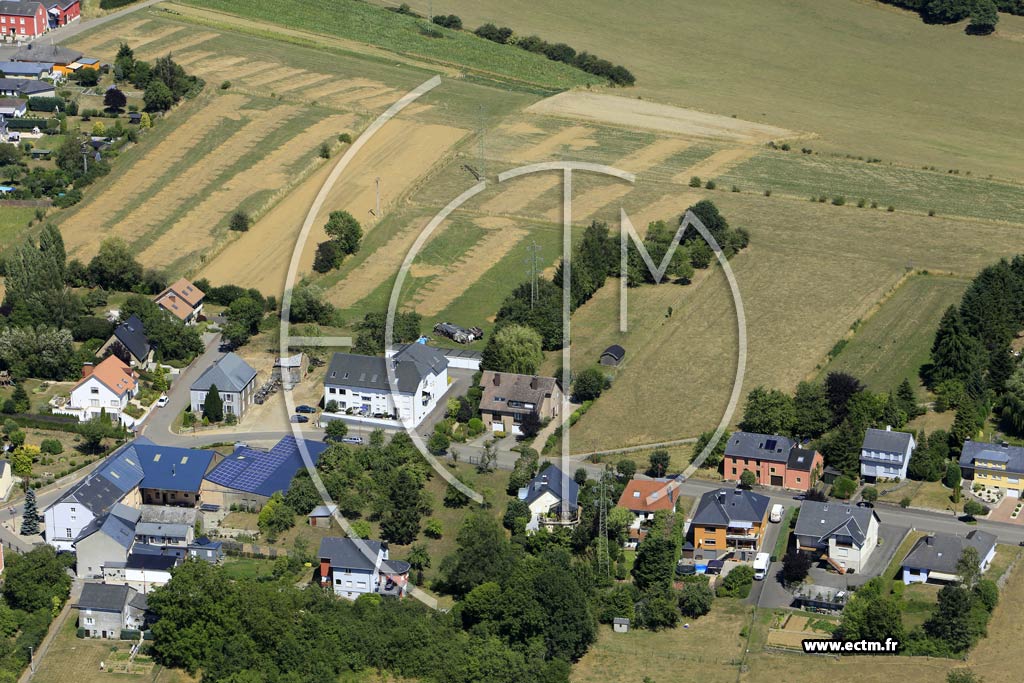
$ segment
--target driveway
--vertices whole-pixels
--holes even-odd
[[[174,378],[171,387],[167,393],[169,400],[168,404],[162,408],[153,409],[137,433],[146,436],[154,441],[168,445],[178,445],[177,436],[170,431],[177,416],[188,407],[190,400],[190,386],[206,369],[225,354],[219,350],[221,335],[218,333],[205,335],[203,340],[206,347],[204,352]]]

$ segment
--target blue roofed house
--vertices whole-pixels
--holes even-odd
[[[910,459],[916,445],[913,434],[904,432],[894,431],[888,425],[885,430],[877,429],[867,429],[862,446],[860,458],[861,477],[868,481],[875,481],[883,479],[905,479]]]
[[[142,504],[138,487],[144,476],[144,471],[139,463],[131,444],[127,444],[110,456],[98,467],[81,481],[67,490],[53,503],[44,512],[46,542],[59,550],[71,551],[83,530],[96,520],[103,517],[119,502],[135,508]]]
[[[219,563],[224,557],[224,551],[221,542],[204,536],[194,540],[188,547],[187,554],[190,559],[201,560],[213,564]]]
[[[50,62],[26,61],[27,62],[7,61],[0,61],[0,70],[7,78],[29,78],[34,79],[53,78],[54,63]]]
[[[214,467],[206,476],[202,485],[201,498],[204,504],[226,509],[234,506],[255,511],[261,509],[274,493],[287,491],[294,476],[306,466],[298,439],[290,435],[282,438],[269,452],[248,447],[240,447]],[[322,442],[307,440],[301,440],[313,466],[328,445]]]
[[[407,562],[389,559],[388,543],[373,540],[332,537],[324,537],[319,548],[319,571],[321,586],[331,587],[335,595],[349,599],[356,599],[360,594],[373,593],[403,597],[408,589],[408,575],[410,566]]]
[[[70,488],[45,510],[46,542],[60,550],[73,550],[84,529],[94,522],[99,523],[119,503],[138,510],[144,503],[169,504],[193,506],[198,502],[197,494],[202,484],[202,479],[213,459],[213,451],[159,446],[145,437],[139,437],[123,446],[112,454],[98,467],[81,481]]]
[[[531,518],[526,527],[527,531],[535,531],[542,527],[550,531],[558,527],[573,527],[580,522],[580,511],[578,505],[579,486],[572,476],[553,465],[546,468],[533,477],[526,487],[519,489],[518,498],[526,502],[531,512]]]
[[[211,387],[216,386],[223,403],[224,416],[233,415],[239,420],[243,418],[246,411],[253,403],[256,389],[255,385],[257,372],[235,353],[228,353],[208,367],[190,387],[192,413],[202,415],[203,404]]]
[[[74,543],[77,576],[81,579],[98,578],[103,575],[103,566],[110,561],[126,561],[135,543],[135,529],[140,516],[139,510],[117,502],[107,514],[91,521],[79,534]]]

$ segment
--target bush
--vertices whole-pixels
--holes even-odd
[[[911,506],[912,500],[910,497],[903,497],[900,501],[899,505],[903,508],[907,508]]]
[[[772,191],[770,188],[764,190],[764,195],[765,197],[769,197],[772,195]]]
[[[689,186],[692,188],[699,188],[702,184],[701,179],[697,176],[692,176],[689,182]]]
[[[853,480],[845,475],[837,478],[833,484],[831,494],[833,497],[845,500],[850,498],[858,486]]]
[[[720,597],[735,597],[744,599],[748,596],[752,586],[754,571],[752,567],[744,564],[736,567],[725,576],[718,586],[716,594]]]
[[[683,616],[694,618],[698,618],[709,613],[713,602],[714,594],[705,582],[698,582],[694,581],[685,583],[679,597],[679,609]]]
[[[330,159],[331,155],[331,150],[329,144],[325,142],[320,145],[319,152],[319,156],[324,159]]]
[[[846,201],[844,196],[837,196],[832,199],[832,204],[836,206],[844,206]]]
[[[231,82],[228,80],[224,80],[220,85],[220,89],[225,90],[229,89],[231,86]]]
[[[51,455],[56,455],[62,453],[64,450],[62,443],[57,439],[49,438],[43,440],[40,445],[41,452]]]
[[[705,189],[712,190],[716,189],[716,183],[712,180],[708,180],[705,184]]]
[[[467,426],[470,436],[474,436],[478,435],[484,431],[485,427],[483,421],[479,418],[474,417],[468,421]]]
[[[895,210],[894,206],[893,205],[889,205],[887,208],[887,212],[894,212]]]

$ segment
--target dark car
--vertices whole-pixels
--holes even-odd
[[[317,412],[317,409],[315,407],[307,405],[300,405],[295,408],[295,413],[303,413],[312,414]]]
[[[290,422],[295,423],[309,423],[309,417],[302,415],[294,415],[290,417]]]

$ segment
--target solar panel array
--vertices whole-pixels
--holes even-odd
[[[264,495],[269,495],[278,490],[285,490],[296,472],[304,466],[303,461],[294,437],[285,437],[268,452],[247,448],[240,449],[217,466],[207,477],[209,481],[232,489]],[[305,441],[314,464],[319,455],[326,447],[324,443]]]

